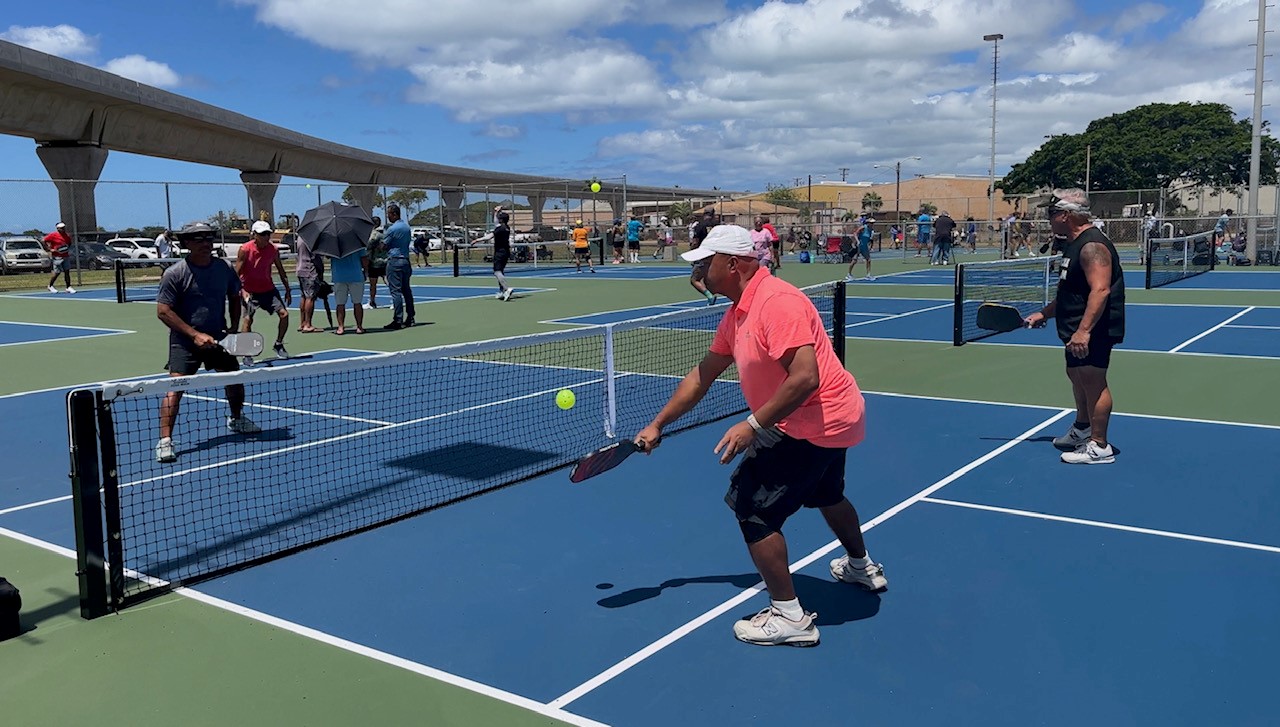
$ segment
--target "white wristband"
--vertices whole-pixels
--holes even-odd
[[[759,423],[754,414],[750,414],[747,418],[747,421],[754,431],[759,432],[763,430],[763,427]]]

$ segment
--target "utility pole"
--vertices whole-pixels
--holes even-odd
[[[1258,5],[1256,51],[1253,108],[1252,133],[1249,181],[1248,214],[1246,229],[1247,245],[1245,255],[1251,261],[1256,261],[1257,245],[1257,219],[1259,212],[1259,198],[1260,166],[1265,52],[1265,36],[1266,0],[1259,0]]]
[[[839,170],[841,174],[841,182],[843,183],[847,181],[847,175],[849,168],[841,167]]]
[[[1004,38],[1002,33],[984,35],[983,40],[989,42],[993,42],[993,65],[991,101],[992,114],[991,127],[991,142],[989,176],[989,203],[988,224],[994,228],[995,212],[995,206],[994,197],[996,133],[997,90],[998,72],[998,42]]]

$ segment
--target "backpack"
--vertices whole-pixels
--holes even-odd
[[[798,259],[800,263],[806,264],[811,262],[810,253],[806,250],[801,250],[798,254]]]

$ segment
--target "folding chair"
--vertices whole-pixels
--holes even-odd
[[[820,252],[821,255],[820,262],[825,263],[837,263],[842,261],[841,240],[841,236],[827,236],[825,239],[825,244],[823,248]]]

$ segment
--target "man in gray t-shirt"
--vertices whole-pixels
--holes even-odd
[[[195,374],[201,366],[213,371],[235,371],[240,368],[235,358],[217,344],[227,332],[239,328],[241,312],[240,281],[229,264],[212,256],[214,232],[207,224],[197,223],[184,228],[178,235],[190,252],[187,258],[167,269],[163,275],[157,297],[157,316],[170,330],[168,369],[171,376],[185,376]],[[168,463],[177,459],[172,437],[182,395],[181,391],[169,391],[160,408],[160,436],[155,449],[157,462]],[[253,434],[262,430],[243,413],[244,391],[242,384],[226,386],[226,394],[231,413],[226,422],[227,428],[234,433]]]
[[[313,252],[308,243],[299,235],[296,239],[297,249],[296,274],[302,299],[299,306],[300,318],[299,331],[307,333],[322,331],[313,325],[312,320],[317,292],[318,283],[324,276],[324,258]]]

